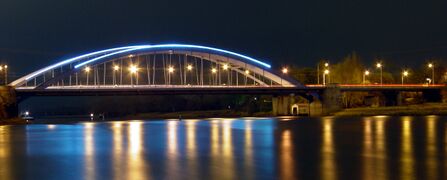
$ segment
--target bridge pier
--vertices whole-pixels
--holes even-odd
[[[441,88],[441,93],[440,93],[442,97],[442,101],[443,103],[447,103],[447,88],[443,88],[442,90]]]
[[[0,119],[5,119],[18,117],[18,106],[16,94],[14,88],[10,86],[0,86]]]

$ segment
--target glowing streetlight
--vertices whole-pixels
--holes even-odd
[[[369,70],[365,70],[365,71],[363,75],[363,84],[367,83],[366,82],[366,76],[369,76],[370,72]]]
[[[190,71],[194,68],[193,67],[190,63],[188,66],[187,64],[187,70]]]
[[[170,66],[169,68],[168,66],[168,71],[169,73],[173,73],[175,71],[174,67]]]
[[[137,73],[138,69],[138,67],[134,65],[132,65],[129,67],[129,71],[133,74]]]
[[[383,64],[380,62],[379,61],[376,65],[376,68],[380,69],[380,84],[383,85]]]
[[[410,73],[406,70],[405,69],[402,73],[402,86],[404,83],[404,78],[408,76],[409,74]]]
[[[245,74],[249,75],[250,73],[250,71],[249,70],[245,70]]]
[[[117,71],[121,68],[117,65],[116,65],[113,67],[114,71]]]
[[[229,66],[228,64],[225,64],[222,66],[223,70],[228,70]]]
[[[326,85],[326,75],[329,75],[330,72],[327,68],[325,71],[324,69],[323,80],[323,85]]]
[[[211,71],[213,74],[217,72],[217,69],[216,68],[212,68]]]
[[[136,82],[137,80],[136,84],[138,85],[138,72],[137,74],[138,70],[138,67],[136,65],[131,65],[129,68],[130,73],[131,71],[131,85],[133,85],[133,74],[136,74]]]
[[[86,84],[88,87],[89,83],[89,73],[91,70],[91,68],[87,66],[87,67],[84,68],[84,70],[86,73]]]
[[[288,72],[288,68],[284,67],[282,70],[282,72],[283,74],[287,74]]]
[[[429,63],[428,65],[428,69],[429,67],[432,71],[432,79],[431,83],[434,84],[435,84],[435,65],[433,63]]]

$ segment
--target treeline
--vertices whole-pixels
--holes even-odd
[[[366,64],[356,52],[352,52],[337,63],[330,62],[329,66],[325,66],[326,61],[321,61],[313,67],[291,67],[290,76],[305,84],[318,84],[318,74],[320,75],[319,80],[321,85],[323,82],[323,74],[325,69],[329,70],[329,74],[325,78],[327,83],[354,84],[362,84],[365,76],[365,84],[380,84],[381,78],[382,78],[384,84],[400,84],[402,79],[402,74],[404,70],[408,70],[408,76],[403,80],[407,84],[423,84],[428,83],[427,77],[428,78],[432,79],[432,69],[428,68],[428,64],[421,64],[419,68],[408,69],[390,68],[393,67],[399,67],[390,60],[383,62],[382,76],[381,76],[380,69],[376,67],[376,63],[380,62],[382,61],[378,59],[371,63]],[[434,63],[435,67],[435,83],[438,84],[447,82],[447,68],[445,63],[440,59],[433,59],[428,61]],[[365,70],[369,70],[369,74],[365,75]]]

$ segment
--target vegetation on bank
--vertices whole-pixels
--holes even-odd
[[[399,106],[377,107],[367,107],[351,108],[340,111],[333,114],[335,116],[371,116],[380,115],[395,116],[412,115],[416,116],[421,115],[447,115],[447,103],[426,103],[422,104],[419,104],[403,106]]]
[[[327,60],[323,59],[319,63],[312,67],[302,67],[290,66],[290,76],[305,84],[318,84],[318,79],[317,74],[320,74],[319,83],[322,84],[323,80],[322,78],[324,69],[328,69],[330,72],[325,82],[345,84],[360,84],[364,83],[369,84],[380,84],[381,80],[386,84],[401,84],[402,71],[404,69],[409,71],[409,76],[405,78],[405,83],[410,84],[423,84],[427,83],[427,78],[432,78],[432,72],[435,76],[435,82],[438,84],[447,83],[447,65],[443,59],[427,59],[427,61],[435,64],[434,72],[424,64],[420,64],[419,66],[408,69],[407,64],[396,64],[396,61],[391,59],[377,58],[372,60],[366,60],[354,51],[340,60]],[[381,74],[380,68],[376,67],[379,61],[383,67]],[[370,73],[363,79],[365,71],[367,69]],[[328,68],[324,65],[328,61]],[[368,61],[371,63],[363,63]]]

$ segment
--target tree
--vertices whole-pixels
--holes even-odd
[[[331,80],[328,81],[332,83],[349,84],[357,84],[362,83],[363,79],[363,74],[365,70],[364,66],[361,62],[361,58],[358,56],[356,52],[352,52],[352,53],[345,57],[341,62],[334,65],[330,68],[330,75],[327,77]]]

